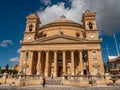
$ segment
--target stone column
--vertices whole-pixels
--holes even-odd
[[[20,61],[19,68],[19,72],[22,72],[24,67],[24,61],[23,63],[24,57],[24,53],[25,52],[21,51]]]
[[[104,68],[102,59],[101,50],[98,50],[97,53],[97,60],[99,64],[99,73],[103,75],[104,75]]]
[[[45,69],[45,77],[48,77],[49,69],[49,51],[46,51],[46,56]]]
[[[32,75],[33,62],[33,54],[34,52],[33,51],[29,51],[28,53],[27,64],[28,68],[27,66],[26,69],[28,75]]]
[[[82,51],[79,51],[79,71],[80,69],[82,76],[83,74],[83,64],[82,55]]]
[[[38,51],[38,55],[37,68],[37,75],[40,75],[41,69],[41,51]]]
[[[57,57],[57,51],[54,51],[54,77],[57,77],[57,73],[58,69],[57,68],[58,64]]]
[[[89,50],[88,53],[88,61],[89,71],[92,75],[93,73],[93,64],[92,57],[93,53],[92,55],[91,50]]]
[[[74,75],[75,75],[75,70],[74,57],[74,51],[71,51],[71,74]]]
[[[66,53],[67,52],[63,51],[63,72],[66,73]]]

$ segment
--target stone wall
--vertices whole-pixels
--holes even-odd
[[[70,85],[77,86],[82,86],[97,85],[105,85],[113,83],[114,78],[110,78],[112,77],[109,75],[100,75],[102,76],[96,75],[97,76],[93,75],[89,75],[85,76],[86,75],[81,75],[79,76],[63,76],[61,80],[62,81],[62,85],[68,85],[72,86]],[[43,76],[42,78],[42,76],[34,75],[36,76],[26,75],[28,76],[24,75],[12,75],[4,74],[0,79],[0,83],[3,84],[8,84],[17,86],[21,86],[36,85],[41,85],[42,83]],[[116,77],[116,84],[119,83],[120,83],[120,78],[117,76],[113,76]]]

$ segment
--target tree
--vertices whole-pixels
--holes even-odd
[[[8,72],[9,65],[7,64],[6,63],[5,68],[6,72]]]
[[[1,66],[0,68],[0,75],[1,73]]]

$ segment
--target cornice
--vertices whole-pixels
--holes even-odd
[[[95,40],[89,40],[82,38],[73,37],[64,35],[53,35],[55,36],[51,36],[46,38],[36,40],[31,42],[27,42],[21,41],[20,43],[23,45],[50,45],[53,44],[51,45],[60,44],[99,44],[101,41],[101,39]],[[61,38],[68,40],[71,40],[71,43],[70,41],[62,42],[56,42],[58,41],[54,42],[46,42],[48,41],[57,39],[58,37],[58,39]]]
[[[35,32],[24,32],[24,34],[33,33],[37,33]]]

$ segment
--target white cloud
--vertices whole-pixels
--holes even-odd
[[[21,49],[20,47],[17,51],[17,52],[19,55],[16,57],[11,58],[9,61],[11,62],[15,62],[15,63],[19,62],[20,58],[20,54]]]
[[[17,51],[17,53],[21,54],[20,53],[21,49],[20,47]]]
[[[8,61],[13,62],[17,62],[15,63],[19,62],[19,57],[16,57],[12,58]]]
[[[65,3],[62,2],[55,5],[49,6],[44,10],[42,12],[41,10],[36,13],[39,15],[39,16],[41,20],[42,24],[43,25],[47,23],[51,22],[56,19],[57,19],[62,15],[64,15],[68,18],[75,21],[80,22],[81,21],[81,17],[80,16],[83,11],[81,5],[74,5],[74,3],[72,3],[72,8],[65,8]],[[78,2],[81,3],[83,3],[83,1]]]
[[[39,1],[45,5],[50,5],[51,4],[51,0],[41,0]]]
[[[119,6],[120,0],[69,0],[71,3],[71,7],[69,8],[68,6],[66,9],[65,4],[64,2],[59,3],[54,5],[48,6],[43,10],[38,11],[37,13],[39,16],[41,20],[42,24],[43,25],[47,23],[51,22],[56,19],[60,17],[60,16],[64,14],[67,18],[79,23],[81,22],[82,14],[84,12],[87,10],[90,10],[97,13],[97,24],[100,31],[104,31],[104,34],[108,34],[109,35],[113,33],[119,32],[120,24],[120,19],[119,21],[120,15],[120,4]]]
[[[11,40],[3,40],[0,44],[1,47],[7,47],[9,45],[13,44],[13,41]]]
[[[85,2],[88,9],[89,7],[92,11],[97,12],[97,22],[98,26],[101,31],[103,30],[104,32],[104,34],[108,34],[109,35],[114,33],[119,32],[120,24],[120,19],[119,21],[120,15],[120,8],[119,3],[120,5],[120,0],[92,0],[94,2],[91,2],[91,0],[85,0],[87,2]]]

